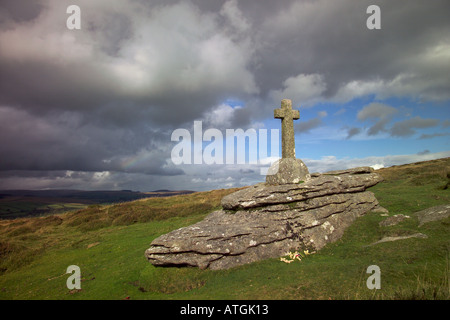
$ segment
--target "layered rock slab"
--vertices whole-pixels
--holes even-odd
[[[159,266],[193,266],[201,268],[224,269],[268,258],[279,257],[292,250],[306,249],[319,250],[328,243],[338,240],[355,219],[369,211],[380,208],[373,192],[364,190],[382,180],[370,167],[353,174],[353,172],[335,173],[338,175],[317,175],[305,183],[297,184],[275,185],[259,184],[239,191],[223,198],[222,205],[224,209],[213,212],[203,220],[191,226],[178,229],[159,237],[152,242],[150,248],[146,250],[145,255],[152,264]]]
[[[323,196],[337,194],[362,192],[367,188],[376,184],[382,180],[381,176],[373,172],[373,168],[367,168],[363,171],[360,167],[357,174],[347,173],[334,175],[326,174],[318,175],[311,179],[303,183],[293,184],[269,185],[262,183],[246,188],[224,197],[221,202],[224,209],[236,210],[237,209],[247,209],[275,204],[303,201]]]

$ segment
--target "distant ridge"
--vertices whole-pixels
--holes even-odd
[[[89,205],[102,204],[112,204],[122,202],[126,202],[140,199],[156,197],[166,197],[193,193],[196,191],[183,190],[179,191],[169,190],[158,190],[150,192],[144,192],[128,190],[122,190],[112,191],[108,190],[88,191],[73,189],[56,189],[54,190],[0,190],[0,219],[10,219],[29,216],[36,216],[59,213],[64,211],[80,209]]]
[[[28,190],[22,189],[20,190],[0,190],[0,196],[38,197],[55,198],[67,197],[74,198],[93,199],[97,198],[101,199],[105,198],[110,198],[110,196],[125,194],[126,196],[137,197],[147,197],[156,193],[166,193],[170,195],[177,194],[184,194],[196,192],[189,190],[173,190],[163,189],[147,192],[136,191],[130,190],[95,190],[89,191],[74,189],[55,189],[33,190]]]

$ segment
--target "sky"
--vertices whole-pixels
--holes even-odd
[[[263,170],[277,159],[277,142],[270,139],[280,133],[281,121],[272,117],[283,99],[292,99],[293,108],[300,111],[300,119],[294,121],[297,158],[302,159],[312,173],[362,166],[384,167],[450,156],[450,2],[446,0],[423,1],[289,0],[178,0],[2,0],[0,8],[0,189],[60,189],[148,191],[162,189],[198,191],[245,186],[265,181]],[[237,164],[238,147],[236,142],[234,161],[220,163],[219,158],[226,159],[226,129],[255,132],[260,142],[265,129],[268,134],[267,144],[259,146],[249,141],[243,151],[249,160]],[[373,11],[366,12],[370,4],[379,6],[379,29],[368,29],[367,21],[375,18]],[[76,17],[67,9],[72,5],[78,5],[80,29],[70,27]],[[192,163],[174,163],[174,155],[188,155]],[[202,131],[194,133],[195,123],[201,123]],[[194,152],[200,156],[200,163],[194,163]],[[251,154],[258,154],[256,163],[250,161]],[[267,146],[267,156],[260,153]],[[208,163],[212,156],[218,163]],[[182,138],[173,133],[184,132]]]

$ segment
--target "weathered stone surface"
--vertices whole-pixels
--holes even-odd
[[[322,175],[332,175],[351,174],[356,174],[373,173],[374,169],[371,167],[356,167],[358,168],[353,168],[341,170],[329,171],[324,173],[320,173],[316,172],[309,174],[313,178],[318,177]]]
[[[415,213],[417,216],[419,220],[419,226],[421,226],[426,223],[439,220],[444,219],[450,216],[450,204],[444,204],[446,205],[442,205],[429,208],[420,211]]]
[[[289,249],[291,240],[285,224],[273,223],[273,216],[256,212],[244,212],[230,213],[220,210],[212,213],[205,220],[186,228],[179,229],[155,239],[152,243],[152,247],[146,251],[147,258],[155,265],[184,265],[197,266],[201,268],[221,269],[270,257],[274,254],[279,255]]]
[[[225,210],[215,211],[202,221],[188,227],[175,230],[154,240],[144,254],[152,264],[160,266],[188,265],[201,268],[224,269],[268,258],[279,257],[291,250],[309,249],[317,251],[327,244],[341,238],[345,230],[358,217],[380,206],[373,193],[364,189],[379,182],[381,178],[375,173],[354,174],[343,174],[338,176],[322,175],[304,183],[271,186],[263,183],[244,189],[223,198],[222,204]]]
[[[297,183],[306,181],[310,179],[309,171],[306,166],[302,160],[294,158],[284,158],[277,160],[269,169],[266,178],[266,182],[271,185],[286,184]]]
[[[224,209],[232,210],[253,208],[275,204],[296,202],[318,197],[320,196],[344,193],[351,193],[364,191],[367,188],[376,184],[382,180],[381,176],[375,173],[363,174],[352,175],[348,174],[335,176],[329,175],[321,175],[304,183],[294,184],[274,185],[260,184],[238,191],[223,198],[221,202]]]
[[[370,173],[374,172],[374,169],[371,167],[356,167],[358,168],[353,168],[341,170],[329,171],[322,174],[328,175],[332,175],[351,174],[361,174]]]

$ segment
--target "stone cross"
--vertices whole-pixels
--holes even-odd
[[[281,102],[281,109],[274,109],[274,118],[282,120],[282,158],[295,158],[295,142],[293,120],[299,119],[300,115],[298,110],[292,110],[292,101],[288,99],[283,99]]]

